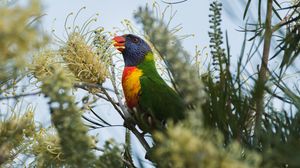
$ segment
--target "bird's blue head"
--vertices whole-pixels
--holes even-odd
[[[136,66],[142,62],[147,54],[152,51],[150,47],[144,40],[139,37],[135,35],[130,34],[126,34],[122,36],[117,36],[113,38],[114,44],[114,45],[122,54],[124,59],[125,65],[126,66]]]

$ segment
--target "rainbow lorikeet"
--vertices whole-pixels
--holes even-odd
[[[113,38],[114,46],[122,53],[125,64],[122,77],[122,84],[127,106],[134,111],[133,115],[139,127],[146,132],[150,132],[155,129],[160,129],[164,127],[164,120],[171,119],[176,122],[184,117],[184,103],[180,96],[171,88],[166,84],[157,71],[155,64],[153,52],[148,44],[144,40],[137,36],[131,34],[127,34],[122,36],[117,36]]]

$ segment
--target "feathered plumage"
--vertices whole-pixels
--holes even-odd
[[[171,88],[165,82],[158,73],[155,65],[153,53],[149,45],[143,40],[137,36],[130,34],[114,37],[114,45],[122,54],[124,59],[125,65],[122,78],[122,84],[127,106],[135,111],[134,116],[139,127],[144,131],[149,132],[155,129],[159,129],[163,128],[163,122],[168,119],[171,119],[177,121],[184,117],[184,103],[178,94]]]

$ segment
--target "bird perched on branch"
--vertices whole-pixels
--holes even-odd
[[[165,82],[158,73],[155,64],[153,52],[148,44],[144,40],[137,36],[131,34],[127,34],[122,36],[117,36],[113,38],[115,48],[122,53],[125,64],[122,77],[122,85],[127,105],[134,113],[133,115],[139,127],[146,132],[152,132],[153,130],[162,129],[164,126],[164,120],[171,119],[176,122],[184,117],[184,103],[180,96],[171,88]]]

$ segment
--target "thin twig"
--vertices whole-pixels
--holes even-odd
[[[132,155],[131,140],[131,136],[130,136],[131,134],[129,129],[127,128],[126,127],[125,138],[125,150],[123,154],[124,159],[125,159],[129,162],[131,163],[132,167],[135,167],[133,162]]]
[[[278,30],[284,25],[288,22],[287,21],[291,18],[291,15],[287,15],[289,16],[284,17],[281,21],[274,26],[273,25],[272,33],[276,32]]]
[[[74,87],[79,88],[86,90],[89,88],[96,88],[100,89],[98,88],[104,89],[111,92],[113,92],[115,91],[109,88],[103,87],[102,85],[91,83],[76,83],[75,82]]]
[[[125,118],[122,112],[119,108],[119,103],[115,103],[115,102],[112,97],[108,94],[107,90],[110,91],[115,92],[115,91],[108,88],[103,87],[102,85],[89,83],[80,83],[78,84],[74,84],[74,87],[80,88],[84,90],[88,91],[88,88],[96,88],[101,89],[101,90],[106,97],[101,96],[100,94],[95,94],[99,97],[104,99],[105,100],[106,100],[112,104],[112,105],[115,109],[120,115],[124,120]]]
[[[183,0],[175,2],[169,2],[162,0],[163,3],[169,4],[169,5],[182,3],[187,1],[189,0]]]
[[[101,121],[105,124],[109,126],[112,125],[110,124],[99,116],[91,107],[90,110],[100,121]]]
[[[113,127],[124,127],[124,125],[111,125],[103,126],[99,127],[101,126],[98,127],[90,125],[86,125],[87,127],[92,128],[89,130],[99,129]]]
[[[117,99],[119,103],[120,108],[121,108],[124,113],[126,119],[131,118],[131,116],[124,104],[123,105],[122,100],[120,94],[116,85],[116,80],[114,67],[115,67],[113,63],[112,63],[111,70],[111,81],[113,86],[114,92],[116,95]],[[112,58],[111,61],[111,62],[113,62]]]
[[[105,95],[109,100],[110,103],[111,101],[111,103],[116,110],[123,119],[125,120],[124,114],[122,112],[114,102],[113,104],[114,101],[111,97],[104,88],[103,90],[102,90]],[[122,107],[121,108],[122,110]]]
[[[78,83],[74,84],[74,87],[82,89],[88,91],[89,88],[94,88],[101,89],[102,93],[106,96],[105,97],[99,94],[96,94],[96,96],[97,96],[111,103],[111,104],[114,108],[125,121],[124,113],[123,115],[122,111],[121,111],[118,106],[120,106],[120,103],[114,101],[112,97],[109,95],[107,91],[115,92],[114,90],[107,88],[103,87],[102,85],[90,83]],[[111,125],[108,123],[99,116],[91,109],[90,109],[95,116],[103,122],[108,125]],[[91,122],[90,120],[89,122]]]
[[[85,83],[83,84],[74,84],[74,87],[82,89],[86,91],[89,91],[89,88],[97,88],[102,90],[102,91],[104,90],[113,92],[115,91],[109,88],[107,88],[97,84]],[[105,97],[101,95],[98,93],[94,95],[96,95],[96,96],[105,100],[113,104],[113,103],[118,106],[119,106],[119,103],[115,101],[111,98],[112,99],[108,99],[107,96]]]
[[[82,114],[82,118],[87,121],[91,123],[92,124],[94,124],[100,127],[101,127],[105,126],[101,124],[88,118],[83,115]]]
[[[96,96],[107,101],[110,101],[108,98],[98,93],[94,95],[96,95]],[[113,103],[117,105],[118,107],[119,105],[119,103],[115,101]]]
[[[130,162],[123,158],[121,158],[124,163],[126,166],[126,167],[131,168],[135,168],[135,165],[134,167],[133,162]]]
[[[21,97],[33,96],[43,93],[41,91],[37,91],[39,92],[29,93],[16,95],[12,96],[0,97],[0,100],[13,99],[17,99]]]

